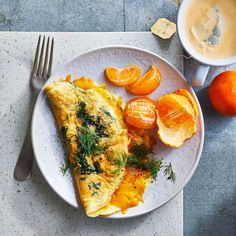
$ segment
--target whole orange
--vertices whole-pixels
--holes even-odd
[[[236,71],[226,71],[216,76],[216,77],[212,82],[209,88],[209,96],[211,103],[217,112],[218,112],[223,115],[230,116],[236,116]]]

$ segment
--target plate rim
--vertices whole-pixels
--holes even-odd
[[[157,206],[152,209],[147,210],[143,212],[128,216],[124,214],[123,217],[118,217],[114,215],[107,216],[101,218],[118,219],[124,219],[131,218],[146,214],[159,208],[163,206],[173,199],[176,196],[180,193],[190,180],[195,172],[201,158],[203,148],[205,132],[204,121],[202,110],[198,99],[193,89],[184,76],[174,65],[164,58],[153,52],[145,49],[133,46],[125,45],[110,45],[108,46],[97,47],[78,54],[66,62],[56,67],[52,74],[46,82],[41,90],[38,95],[33,109],[31,123],[30,127],[31,129],[30,133],[31,135],[31,139],[34,156],[40,171],[45,180],[49,185],[54,192],[62,199],[71,206],[77,209],[81,208],[79,205],[77,206],[68,201],[59,193],[47,179],[44,174],[42,166],[39,163],[38,158],[36,152],[34,137],[34,129],[36,108],[39,102],[43,95],[44,90],[48,83],[52,82],[50,79],[56,75],[60,68],[65,68],[78,58],[87,54],[93,53],[97,51],[108,49],[123,49],[140,51],[151,55],[161,60],[170,66],[178,75],[184,81],[189,85],[189,88],[197,104],[199,111],[199,125],[201,129],[200,142],[198,150],[196,156],[196,160],[193,166],[185,179],[179,187],[175,192],[166,202],[159,206]]]

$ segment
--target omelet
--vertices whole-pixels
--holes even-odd
[[[74,178],[75,186],[78,191],[81,202],[84,207],[86,214],[91,217],[111,215],[119,211],[125,212],[131,207],[137,206],[140,201],[143,202],[142,196],[146,187],[150,182],[151,176],[150,169],[144,168],[138,168],[133,165],[126,165],[133,157],[129,149],[133,143],[130,137],[134,135],[129,133],[128,128],[125,124],[123,115],[124,105],[122,98],[110,93],[106,90],[105,85],[98,85],[88,78],[83,78],[70,82],[70,79],[56,81],[46,87],[46,94],[53,109],[56,120],[69,153],[69,160],[68,164],[72,171]],[[139,148],[145,143],[144,139],[136,135],[135,140],[139,140]],[[144,151],[145,156],[148,153]]]
[[[144,193],[146,187],[150,182],[151,178],[150,177],[150,173],[148,170],[144,170],[139,168],[137,168],[130,166],[126,166],[124,176],[122,181],[118,189],[115,191],[109,204],[103,208],[100,212],[100,215],[104,215],[104,216],[112,214],[120,211],[124,214],[126,213],[129,208],[137,206],[140,202],[144,202],[143,197],[142,197]]]
[[[46,87],[46,93],[52,106],[56,120],[64,138],[69,152],[69,159],[73,172],[80,197],[82,203],[88,216],[94,217],[100,215],[99,211],[111,201],[112,195],[117,189],[123,178],[126,160],[128,155],[128,137],[127,130],[123,122],[122,113],[122,107],[123,103],[121,98],[113,95],[103,88],[98,86],[87,90],[83,90],[71,82],[63,81],[57,81]]]

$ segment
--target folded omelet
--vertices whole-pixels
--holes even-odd
[[[121,98],[111,94],[106,90],[98,86],[88,90],[84,90],[69,82],[63,81],[59,81],[51,84],[46,88],[46,93],[49,99],[53,109],[57,123],[63,135],[69,151],[69,158],[82,203],[88,216],[95,217],[102,213],[101,209],[111,201],[112,195],[118,187],[122,180],[126,161],[128,154],[128,138],[127,131],[123,122],[122,113],[122,102]]]
[[[65,142],[69,153],[69,163],[73,173],[76,187],[83,205],[88,216],[93,217],[101,215],[109,215],[119,211],[123,212],[129,208],[138,205],[138,201],[143,201],[142,196],[146,186],[149,182],[150,178],[150,172],[146,170],[139,170],[132,167],[125,167],[129,153],[128,149],[129,141],[127,128],[123,121],[123,103],[121,98],[115,95],[110,93],[102,86],[89,82],[89,87],[86,79],[86,90],[69,81],[60,81],[54,82],[46,87],[46,93],[52,106],[56,120]]]

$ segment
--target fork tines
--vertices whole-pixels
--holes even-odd
[[[40,35],[38,40],[36,52],[34,61],[32,73],[37,76],[41,76],[47,79],[48,78],[50,77],[51,73],[53,58],[53,52],[54,42],[54,38],[50,39],[50,37],[47,38],[46,50],[46,54],[45,51],[45,36],[43,36],[42,44],[41,41],[41,35]]]

